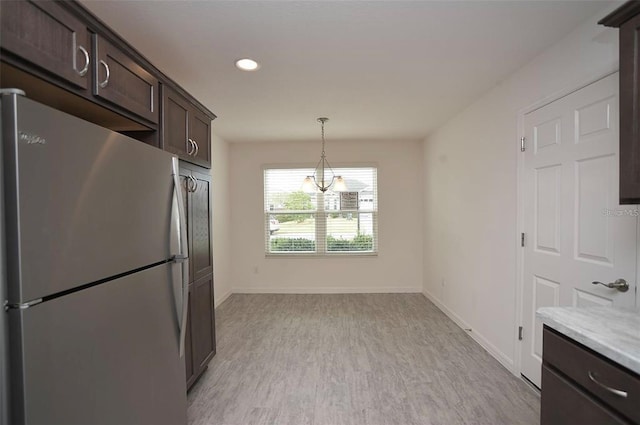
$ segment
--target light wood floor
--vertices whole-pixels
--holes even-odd
[[[539,424],[539,396],[506,370],[421,294],[277,295],[248,295],[234,294],[217,309],[218,350],[207,371],[189,394],[189,424],[244,425],[374,425]]]

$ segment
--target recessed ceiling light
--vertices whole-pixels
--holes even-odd
[[[240,59],[235,62],[236,67],[241,70],[246,71],[254,71],[258,69],[259,69],[260,65],[255,61],[251,59],[245,58],[244,59]]]

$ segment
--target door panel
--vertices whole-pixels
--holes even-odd
[[[170,237],[173,188],[171,156],[167,153],[24,98],[18,98],[17,113],[19,137],[5,138],[5,173],[8,187],[19,188],[7,192],[6,213],[12,225],[7,227],[7,250],[16,258],[20,257],[22,262],[9,270],[9,301],[13,303],[25,302],[165,260],[171,255]],[[8,114],[10,109],[3,99],[2,114]]]
[[[535,176],[535,249],[538,251],[556,254],[560,254],[560,227],[561,221],[560,217],[561,175],[561,166],[557,165],[550,166],[534,170]]]
[[[617,109],[618,75],[614,74],[525,115],[525,138],[533,141],[533,148],[524,152],[523,198],[525,234],[532,235],[532,242],[525,245],[523,288],[523,343],[521,353],[521,373],[535,384],[540,386],[542,342],[542,324],[534,317],[537,308],[549,306],[575,306],[612,305],[630,307],[635,306],[637,208],[629,206],[621,208],[618,202],[618,113]],[[592,284],[593,281],[612,282],[619,278],[625,279],[632,288],[626,293]]]
[[[165,264],[144,271],[45,302],[25,310],[11,310],[11,326],[15,327],[17,320],[22,321],[21,343],[12,340],[13,345],[22,347],[24,359],[24,394],[27,424],[168,424],[186,424],[186,404],[183,360],[179,356],[179,329],[173,296],[172,279],[180,279],[179,265]],[[12,370],[20,370],[19,365],[13,365]],[[15,388],[13,394],[21,393]]]
[[[604,265],[614,265],[613,238],[612,228],[606,215],[602,213],[603,209],[613,210],[615,200],[614,196],[616,159],[614,155],[609,155],[576,161],[575,168],[576,187],[575,234],[576,259],[589,262],[598,262]]]

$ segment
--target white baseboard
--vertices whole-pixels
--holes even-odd
[[[216,308],[219,306],[233,293],[231,289],[230,289],[226,292],[220,297],[215,301],[214,308]]]
[[[466,331],[477,343],[513,374],[519,377],[519,373],[516,369],[513,359],[510,358],[486,339],[483,335],[477,332],[472,326],[467,323],[454,312],[444,305],[440,300],[424,289],[423,294],[454,322],[462,329],[473,329],[470,331]]]
[[[416,287],[329,287],[310,287],[306,288],[296,287],[264,287],[242,287],[234,288],[232,293],[257,294],[327,294],[373,293],[421,293],[423,289]]]

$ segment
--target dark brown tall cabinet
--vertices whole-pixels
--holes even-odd
[[[619,28],[620,99],[620,204],[640,204],[640,1],[629,1],[601,20],[599,23],[606,26]]]
[[[0,8],[0,87],[22,89],[29,98],[175,154],[181,159],[181,183],[187,217],[190,264],[188,324],[186,352],[186,386],[191,387],[204,370],[216,351],[213,278],[211,204],[211,122],[216,116],[196,99],[153,65],[139,52],[76,1],[1,0]]]
[[[188,321],[186,337],[185,356],[187,387],[190,388],[204,371],[215,352],[215,325],[214,302],[212,250],[211,243],[211,177],[206,171],[194,166],[183,163],[181,170],[181,182],[187,220],[187,230],[189,253],[189,294]]]

